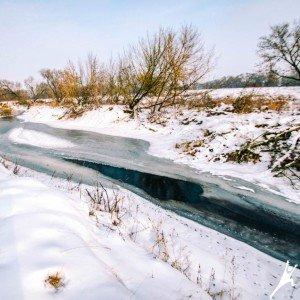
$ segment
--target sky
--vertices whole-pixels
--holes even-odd
[[[208,50],[214,48],[216,59],[216,66],[208,79],[254,71],[258,61],[256,50],[259,37],[268,33],[271,25],[284,22],[292,22],[296,19],[300,20],[300,0],[180,0],[152,1],[134,0],[130,1],[104,0],[71,0],[63,0],[35,1],[31,0],[7,1],[0,0],[0,78],[22,81],[29,76],[39,77],[39,70],[46,67],[53,68],[60,68],[65,66],[69,59],[75,61],[83,59],[90,53],[97,55],[99,59],[105,62],[121,53],[129,45],[136,42],[139,38],[156,31],[161,27],[170,27],[176,29],[183,25],[191,24],[201,32],[204,41]]]

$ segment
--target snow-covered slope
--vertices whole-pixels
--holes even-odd
[[[0,299],[148,299],[181,299],[190,297],[196,299],[210,299],[207,293],[203,292],[200,287],[189,280],[181,273],[167,264],[156,259],[142,248],[114,233],[109,233],[105,230],[100,231],[85,211],[81,210],[67,194],[50,189],[35,179],[27,178],[21,178],[8,174],[7,170],[0,166]],[[58,273],[62,278],[63,287],[57,291],[49,286],[45,281],[48,277]]]
[[[239,299],[267,299],[277,284],[284,269],[283,263],[241,242],[163,209],[126,190],[108,191],[111,196],[116,194],[124,199],[120,212],[120,223],[116,226],[112,224],[112,217],[109,213],[97,210],[90,202],[86,192],[88,188],[92,193],[93,188],[35,172],[19,166],[18,177],[12,175],[0,165],[0,280],[1,284],[0,299],[155,299],[210,299],[207,293],[214,299],[220,300]],[[56,292],[45,283],[45,279],[58,272],[62,276],[65,286]],[[287,299],[291,294],[297,299],[300,290],[287,285],[277,293],[277,299]],[[296,270],[293,277],[297,285],[300,278],[300,271]],[[9,170],[13,170],[15,165],[3,161]]]
[[[181,109],[169,109],[157,117],[155,122],[148,119],[148,112],[141,112],[136,119],[130,119],[121,106],[103,106],[96,110],[89,111],[77,119],[59,120],[65,110],[61,108],[51,108],[47,106],[33,107],[19,117],[26,121],[46,123],[55,127],[89,130],[106,134],[143,139],[150,142],[149,154],[171,159],[178,163],[187,164],[201,171],[205,171],[220,176],[227,175],[244,179],[260,185],[274,192],[286,196],[290,201],[299,202],[300,192],[291,187],[290,180],[274,177],[268,168],[270,157],[264,152],[261,162],[254,164],[240,164],[228,162],[222,159],[216,162],[215,158],[236,149],[248,140],[256,138],[262,134],[266,129],[279,128],[285,128],[294,124],[300,123],[300,119],[298,114],[300,98],[300,87],[264,88],[256,89],[254,93],[277,95],[290,95],[298,101],[286,109],[279,112],[273,111],[255,112],[244,114],[238,114],[226,112],[226,105],[214,109],[215,114],[211,114],[206,111],[201,111]],[[190,141],[204,141],[204,144],[196,149],[195,155],[190,155],[183,151],[181,147],[176,148],[176,144],[181,144]],[[228,95],[237,95],[244,91],[249,92],[255,89],[222,89],[211,92],[214,97],[222,97]]]

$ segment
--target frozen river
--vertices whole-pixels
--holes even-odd
[[[0,119],[0,155],[4,156],[20,165],[45,173],[65,178],[72,174],[72,180],[92,185],[99,179],[105,185],[117,187],[122,186],[157,204],[182,216],[190,219],[249,244],[254,247],[283,261],[289,260],[293,263],[300,263],[300,210],[299,205],[288,201],[283,197],[272,193],[254,184],[235,178],[223,178],[206,173],[201,173],[187,166],[176,164],[169,160],[152,156],[147,153],[149,143],[141,140],[113,136],[78,130],[57,129],[46,125],[19,121],[15,119],[8,120]],[[56,148],[55,144],[48,148],[39,147],[37,141],[32,141],[36,146],[11,141],[9,137],[13,129],[31,130],[42,133],[46,136],[50,136],[67,141],[74,146]]]

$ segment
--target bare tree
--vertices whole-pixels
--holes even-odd
[[[106,72],[103,66],[100,65],[96,56],[90,54],[87,59],[85,63],[79,62],[77,66],[74,63],[70,62],[63,72],[64,90],[67,96],[77,100],[77,104],[81,107],[89,105],[100,105],[100,100],[104,97],[106,92],[107,76]]]
[[[274,26],[271,27],[271,32],[269,35],[261,37],[258,46],[258,53],[261,57],[264,65],[268,67],[274,74],[280,77],[295,80],[300,82],[300,23],[295,23],[293,27],[288,23],[283,24]]]
[[[27,92],[30,98],[33,102],[37,101],[39,99],[44,98],[48,93],[49,95],[48,86],[44,83],[39,83],[35,81],[33,77],[32,78],[31,76],[24,80],[24,84],[27,90]]]
[[[6,100],[15,100],[20,101],[25,100],[28,96],[25,91],[21,88],[21,84],[17,82],[14,82],[6,80],[0,80],[0,92],[1,98],[2,98]]]
[[[54,69],[53,70],[49,69],[44,69],[40,71],[42,77],[45,79],[48,86],[51,91],[52,95],[57,102],[60,103],[64,100],[65,97],[63,89],[63,80],[62,71]]]
[[[173,30],[160,29],[158,33],[140,40],[138,44],[129,48],[129,49],[119,61],[118,71],[115,80],[116,89],[119,93],[124,102],[128,104],[129,110],[132,112],[144,99],[148,98],[153,101],[144,107],[151,107],[158,110],[167,105],[174,104],[175,100],[194,85],[207,74],[211,66],[211,55],[205,52],[203,43],[198,32],[190,26],[184,26],[178,33]]]

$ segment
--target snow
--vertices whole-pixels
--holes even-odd
[[[92,187],[77,184],[20,167],[19,177],[12,175],[0,165],[0,278],[1,282],[0,299],[123,299],[131,298],[136,299],[211,299],[206,292],[212,295],[224,291],[222,299],[232,299],[233,294],[238,299],[267,299],[279,281],[284,269],[285,264],[241,242],[163,209],[124,189],[108,190],[109,195],[117,194],[125,198],[121,208],[121,223],[117,226],[112,226],[112,217],[108,212],[94,210],[94,215],[88,215],[92,208],[85,192],[87,188],[92,192]],[[66,286],[57,293],[44,284],[45,277],[60,271],[64,278]],[[277,293],[277,299],[287,299],[294,289],[287,285]],[[157,246],[157,232],[163,233],[166,242]],[[293,277],[297,283],[300,277],[300,272],[297,268]],[[170,257],[164,260],[160,250],[165,250]],[[293,292],[296,300],[299,295],[299,289]],[[6,167],[12,171],[12,164]],[[183,267],[181,271],[174,268]]]
[[[88,130],[106,134],[142,139],[150,142],[149,154],[171,159],[178,163],[186,164],[195,168],[202,172],[209,172],[218,176],[229,176],[241,178],[259,185],[273,192],[284,196],[290,201],[300,203],[300,191],[293,188],[287,179],[274,177],[268,168],[270,158],[265,152],[262,161],[256,164],[239,164],[227,162],[223,159],[214,162],[215,157],[235,150],[248,139],[258,137],[267,129],[277,126],[283,129],[300,121],[296,111],[299,111],[300,87],[280,87],[278,88],[238,89],[227,89],[213,90],[212,94],[216,97],[231,95],[236,95],[242,92],[254,91],[258,93],[267,93],[273,95],[290,95],[297,100],[292,106],[280,113],[269,111],[244,114],[225,113],[226,105],[214,109],[219,115],[210,115],[204,111],[170,109],[166,111],[164,115],[159,116],[161,124],[151,123],[147,117],[147,112],[141,112],[137,118],[133,119],[123,112],[122,107],[105,105],[98,109],[86,112],[82,117],[70,120],[57,120],[66,111],[61,108],[51,108],[47,106],[33,107],[19,117],[26,121],[45,123],[55,127]],[[174,147],[178,143],[196,140],[205,140],[205,145],[199,148],[194,157]],[[205,131],[213,132],[212,136],[204,136]],[[190,124],[185,124],[187,119]]]
[[[265,94],[274,96],[279,95],[287,96],[291,96],[299,99],[300,91],[300,87],[298,86],[292,86],[290,87],[270,87],[248,88],[228,88],[216,89],[212,90],[212,96],[218,97],[231,96],[235,96],[242,93],[251,93],[253,92],[257,94]]]
[[[78,205],[79,197],[69,195],[64,192],[50,188],[33,178],[19,178],[9,174],[7,170],[0,166],[0,280],[1,284],[0,293],[0,299],[130,299],[179,299],[191,297],[193,299],[210,299],[207,293],[198,286],[168,264],[156,259],[141,247],[129,240],[123,239],[118,233],[108,232],[106,227],[99,228],[88,216],[87,211]],[[45,278],[58,272],[62,275],[65,285],[58,292],[45,284]]]
[[[250,192],[254,193],[256,192],[252,189],[247,187],[241,186],[234,186],[239,189],[244,190],[250,191]]]
[[[9,133],[9,139],[16,143],[32,145],[34,146],[46,148],[66,148],[73,147],[76,146],[72,143],[66,140],[59,138],[55,137],[51,135],[39,132],[34,130],[30,130],[21,128],[14,128],[16,129],[12,129]]]

